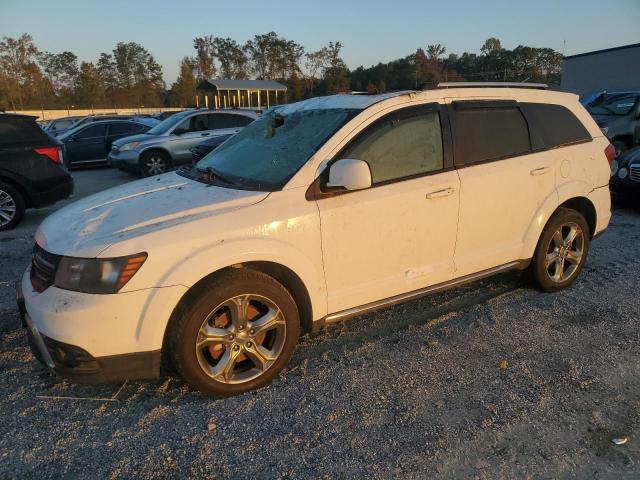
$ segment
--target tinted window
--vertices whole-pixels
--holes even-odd
[[[210,123],[210,128],[214,129],[233,128],[243,127],[251,123],[252,119],[247,117],[243,115],[231,114],[226,114],[223,113],[219,114],[213,114],[209,115]]]
[[[463,102],[454,102],[453,116],[455,160],[457,164],[479,162],[524,154],[530,151],[530,140],[527,124],[523,115],[517,107],[501,106],[493,107],[489,104],[485,107],[481,106],[483,102],[469,102],[473,105],[469,107]]]
[[[591,136],[583,125],[570,110],[561,105],[529,103],[523,103],[521,106],[527,118],[531,134],[532,146],[534,150],[538,150],[548,148],[552,148],[564,145],[584,141],[591,140]]]
[[[38,126],[32,118],[13,118],[8,116],[4,118],[0,114],[0,144],[16,144],[47,140],[51,141],[48,137]]]
[[[112,123],[114,124],[110,124],[109,131],[109,135],[120,135],[124,134],[131,133],[133,125],[128,123]]]
[[[57,120],[53,122],[51,126],[51,130],[61,130],[69,128],[75,123],[77,122],[77,119],[73,119],[69,120]]]
[[[186,119],[181,123],[177,126],[176,130],[180,130],[184,133],[189,132],[205,131],[210,129],[208,122],[208,117],[205,113],[201,115],[196,115]]]
[[[99,125],[93,125],[86,128],[76,134],[78,139],[86,139],[99,137],[103,137],[106,133],[106,124],[101,124]]]
[[[640,94],[637,92],[626,92],[624,93],[613,93],[600,95],[590,103],[587,108],[591,114],[606,115],[628,115],[640,99]]]
[[[138,133],[145,132],[150,129],[150,127],[146,125],[140,124],[133,124],[132,127],[131,133],[134,134]]]
[[[421,108],[412,108],[405,111],[394,113],[376,122],[359,135],[338,157],[343,158],[349,158],[363,160],[369,164],[374,184],[443,169],[443,156],[442,139],[439,114],[433,111],[428,112]]]

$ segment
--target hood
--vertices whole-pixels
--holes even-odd
[[[256,192],[230,189],[209,185],[179,176],[174,172],[125,184],[82,199],[57,211],[45,219],[36,232],[36,240],[42,248],[54,254],[82,257],[96,257],[112,244],[152,232],[257,203],[267,197],[270,192]]]
[[[122,138],[116,140],[112,142],[112,145],[119,147],[127,143],[136,142],[143,142],[156,140],[160,136],[149,134],[136,134],[138,135],[129,136]]]

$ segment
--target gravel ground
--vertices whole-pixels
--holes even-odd
[[[34,228],[47,212],[31,212],[21,228],[0,236],[0,478],[27,477],[164,478],[168,477],[223,478],[507,478],[640,478],[640,365],[638,281],[640,262],[640,209],[616,209],[610,228],[592,246],[591,256],[580,278],[570,290],[555,294],[542,294],[524,285],[517,274],[508,274],[348,321],[303,339],[287,370],[270,387],[230,399],[211,399],[191,390],[177,377],[94,386],[79,386],[48,376],[32,357],[14,305],[13,282],[28,262]],[[79,194],[129,180],[117,171],[97,170],[76,173]],[[610,441],[615,436],[628,436],[628,443],[618,447]]]

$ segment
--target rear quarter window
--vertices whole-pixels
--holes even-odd
[[[591,135],[577,117],[568,109],[562,105],[535,103],[520,103],[521,107],[528,121],[531,134],[531,138],[533,150],[538,150],[554,148],[566,145],[588,141],[592,139]]]
[[[32,118],[0,118],[0,145],[25,144],[47,141],[45,143],[50,143],[51,139],[36,123]]]

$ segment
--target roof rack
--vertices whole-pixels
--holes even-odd
[[[439,82],[436,88],[510,88],[540,89],[544,90],[549,88],[547,84],[539,83],[530,83],[508,82]]]

